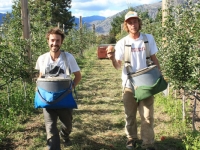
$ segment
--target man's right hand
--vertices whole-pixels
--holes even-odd
[[[111,45],[109,45],[106,50],[107,52],[107,57],[112,60],[112,62],[113,66],[117,69],[120,69],[121,67],[121,61],[120,60],[116,60],[115,57],[115,50],[113,46]]]
[[[109,45],[106,50],[107,52],[107,57],[112,60],[116,59],[115,58],[115,51],[113,46],[111,45]]]

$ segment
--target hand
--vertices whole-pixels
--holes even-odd
[[[115,58],[115,51],[113,46],[111,45],[109,45],[106,50],[107,52],[107,57],[112,60]]]

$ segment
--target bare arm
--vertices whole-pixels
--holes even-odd
[[[42,73],[40,71],[38,78],[41,78],[42,77]]]
[[[73,73],[75,77],[74,76],[73,84],[74,82],[73,89],[77,84],[78,86],[78,84],[80,81],[82,77],[80,71],[75,72]]]
[[[105,50],[107,50],[107,54],[108,58],[112,60],[112,63],[115,68],[116,69],[120,69],[121,67],[122,62],[120,60],[116,60],[115,57],[115,52],[114,47],[110,45],[111,46],[107,46],[109,47]]]
[[[160,71],[160,67],[159,62],[155,54],[153,55],[151,55],[151,59],[153,62],[158,68]]]
[[[121,66],[122,62],[120,60],[116,60],[115,57],[113,60],[112,58],[112,63],[115,68],[116,70],[117,68],[117,70],[121,68]]]

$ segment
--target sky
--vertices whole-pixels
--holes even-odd
[[[73,16],[80,17],[80,16],[85,17],[96,15],[101,16],[107,17],[112,16],[130,7],[133,7],[144,4],[150,4],[155,3],[160,1],[162,0],[72,0],[71,6],[72,4],[72,6],[70,10],[71,11]],[[0,13],[12,12],[12,1],[14,0],[0,0]]]

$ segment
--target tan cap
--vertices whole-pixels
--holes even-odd
[[[125,21],[129,19],[130,18],[139,18],[137,12],[131,11],[129,11],[125,16]]]

